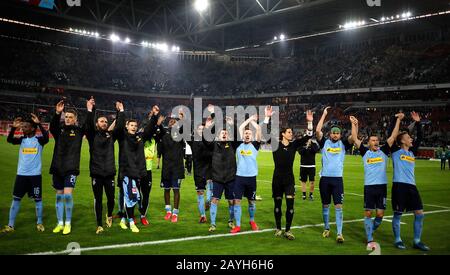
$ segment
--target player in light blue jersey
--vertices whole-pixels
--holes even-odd
[[[336,240],[339,244],[344,242],[344,238],[342,234],[343,222],[343,210],[342,208],[344,196],[343,175],[343,167],[346,150],[351,149],[353,141],[351,136],[347,139],[341,140],[341,129],[336,126],[332,127],[329,135],[329,139],[324,139],[323,136],[322,128],[330,107],[326,107],[323,112],[322,116],[316,128],[316,137],[321,149],[322,157],[322,168],[320,172],[320,179],[319,186],[322,203],[322,212],[324,223],[324,230],[322,234],[323,238],[328,238],[330,234],[329,219],[329,206],[331,202],[331,198],[332,196],[335,207],[335,211],[337,231],[337,236]]]
[[[16,180],[14,185],[13,198],[9,215],[9,224],[1,231],[4,233],[14,232],[15,220],[20,208],[21,199],[27,194],[31,198],[35,200],[36,213],[37,219],[37,231],[42,232],[45,230],[42,218],[43,207],[42,202],[42,178],[41,174],[42,164],[42,154],[43,146],[48,143],[49,139],[48,132],[42,126],[38,118],[35,114],[31,114],[31,119],[22,121],[22,118],[15,118],[6,142],[16,145],[20,145],[18,166]],[[23,135],[19,138],[14,137],[14,133],[18,128],[22,129]],[[38,126],[43,136],[36,136],[36,131]]]
[[[369,147],[365,147],[360,139],[358,139],[358,121],[354,116],[350,116],[350,120],[352,124],[352,131],[351,136],[363,159],[364,169],[364,202],[365,216],[364,221],[367,239],[367,249],[371,250],[375,249],[375,244],[373,240],[373,233],[381,224],[386,207],[387,191],[387,178],[386,171],[388,156],[390,152],[390,148],[394,143],[399,131],[400,123],[404,116],[403,112],[395,115],[397,117],[395,126],[390,136],[384,145],[380,147],[379,142],[379,137],[374,133],[370,133],[369,136],[368,143]],[[372,212],[376,210],[376,217],[372,222]]]
[[[253,115],[243,123],[240,125],[239,130],[240,137],[243,138],[243,142],[236,148],[237,168],[233,193],[234,193],[234,217],[236,221],[236,226],[229,232],[233,233],[237,233],[241,231],[241,217],[242,215],[241,202],[243,195],[247,197],[248,201],[248,213],[249,213],[251,229],[256,232],[259,229],[254,219],[256,208],[256,189],[257,185],[256,181],[256,177],[258,173],[257,157],[261,139],[261,127],[256,123],[257,115]],[[253,133],[250,128],[246,129],[246,128],[250,123],[256,130],[255,141],[252,142],[253,137]]]
[[[421,237],[423,226],[424,213],[423,212],[423,206],[420,195],[417,189],[415,181],[415,158],[422,139],[422,126],[420,123],[420,117],[418,113],[412,111],[411,116],[414,121],[414,125],[417,131],[415,141],[411,138],[408,132],[400,132],[396,139],[396,143],[391,148],[391,155],[394,169],[393,174],[392,199],[392,203],[394,214],[392,225],[395,239],[395,247],[402,249],[407,249],[400,236],[400,222],[403,211],[413,211],[415,218],[413,227],[414,231],[414,235],[413,248],[419,249],[426,252],[430,249],[425,244],[421,242]]]

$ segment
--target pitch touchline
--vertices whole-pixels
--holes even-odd
[[[262,233],[269,232],[273,232],[275,229],[264,229],[257,231],[247,231],[235,234],[229,234],[231,233],[213,235],[199,236],[194,236],[190,237],[173,239],[153,241],[141,242],[122,244],[102,246],[81,248],[76,251],[78,252],[94,251],[103,250],[135,247],[162,244],[179,242],[199,240],[207,239],[211,239],[225,237],[232,237],[244,235]],[[30,253],[26,255],[51,255],[68,254],[73,252],[73,250],[64,250],[60,251],[51,251],[35,253]],[[296,226],[290,227],[293,229],[300,229],[312,227],[317,227],[325,225],[322,222],[321,224]],[[437,213],[450,212],[450,209],[442,209],[444,210],[439,210],[424,212],[424,214],[430,214]],[[346,223],[360,222],[365,220],[363,219],[355,219],[353,220],[342,221]],[[412,216],[414,213],[407,213],[402,216]],[[384,218],[391,218],[394,216],[387,216]],[[335,222],[330,222],[330,224],[335,224]]]

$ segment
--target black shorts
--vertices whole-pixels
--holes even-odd
[[[217,199],[221,199],[222,195],[222,194],[225,190],[225,199],[229,200],[233,200],[234,198],[233,194],[234,184],[236,182],[232,181],[229,181],[231,182],[224,183],[214,182],[213,185],[213,190],[212,197]]]
[[[147,172],[146,176],[145,176],[141,179],[140,186],[143,187],[141,186],[146,186],[151,187],[152,185],[152,172],[151,170],[147,170]]]
[[[25,176],[17,175],[15,181],[13,193],[13,197],[19,199],[23,198],[26,193],[29,197],[37,201],[42,200],[42,177],[41,175],[31,176]]]
[[[64,190],[64,188],[75,188],[75,187],[77,176],[75,175],[60,176],[55,174],[53,174],[53,179],[52,177],[53,182],[53,186],[55,190]]]
[[[364,188],[364,206],[365,210],[376,210],[374,209],[384,210],[386,209],[387,191],[387,184],[378,184],[376,185],[365,185]]]
[[[234,189],[233,194],[235,199],[241,200],[244,195],[248,200],[252,201],[256,200],[256,176],[252,177],[246,177],[236,176],[235,179]]]
[[[204,177],[198,176],[194,176],[194,180],[195,186],[196,191],[202,191],[206,190],[206,178]]]
[[[161,158],[162,153],[161,142],[157,142],[157,147],[156,145],[157,149],[157,158]]]
[[[338,204],[342,204],[344,200],[344,195],[343,178],[341,177],[324,177],[324,176],[320,178],[319,186],[322,203],[324,205],[329,205],[331,202],[331,197],[333,197],[333,199],[334,205]]]
[[[294,175],[290,174],[286,175],[286,174],[281,175],[275,174],[273,175],[272,184],[272,197],[274,198],[283,197],[283,193],[286,196],[290,196],[294,197],[295,195],[295,182]]]
[[[309,177],[309,181],[313,181],[315,180],[316,168],[314,167],[300,167],[300,181],[302,182],[306,182],[308,179]]]
[[[412,184],[394,182],[392,186],[392,206],[394,212],[401,212],[408,211],[423,210],[422,200],[416,186]]]

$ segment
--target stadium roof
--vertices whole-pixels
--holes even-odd
[[[209,0],[210,6],[203,14],[194,9],[192,0],[81,0],[81,6],[70,7],[65,0],[56,0],[53,10],[30,6],[18,0],[0,1],[0,17],[60,28],[89,28],[108,33],[113,31],[125,34],[137,40],[149,39],[180,44],[183,49],[196,50],[212,50],[223,52],[228,49],[257,44],[270,41],[282,33],[289,37],[336,29],[340,25],[351,20],[380,20],[381,17],[393,15],[408,11],[415,15],[450,10],[449,2],[445,0],[426,1],[422,0],[398,0],[394,1],[380,0],[381,6],[369,7],[368,3],[375,0]]]

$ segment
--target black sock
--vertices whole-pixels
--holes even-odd
[[[306,197],[306,192],[302,192],[304,197]]]
[[[294,199],[292,198],[287,198],[286,201],[286,232],[289,231],[291,226],[294,214]]]
[[[281,230],[281,222],[282,212],[281,208],[282,204],[282,200],[283,199],[279,198],[280,199],[274,198],[274,213],[276,224],[277,229]]]

